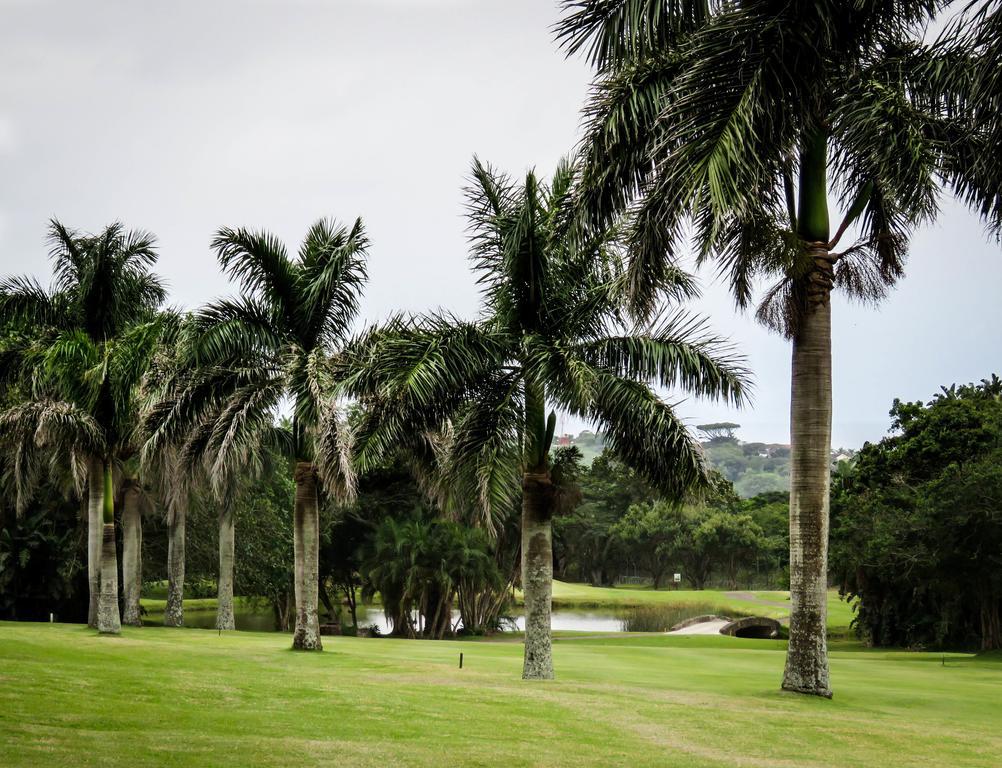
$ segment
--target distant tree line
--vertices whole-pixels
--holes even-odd
[[[858,600],[856,627],[860,635],[874,644],[913,647],[947,647],[1002,648],[1002,386],[1002,380],[995,376],[978,384],[951,386],[926,403],[895,401],[891,411],[892,435],[875,444],[866,444],[852,463],[843,464],[833,476],[832,505],[832,572],[845,596]]]
[[[788,583],[788,493],[776,492],[744,500],[737,496],[731,483],[719,473],[714,473],[708,490],[687,496],[680,504],[666,501],[610,452],[603,452],[589,467],[576,470],[582,501],[571,513],[556,520],[554,542],[557,577],[609,587],[627,575],[646,577],[656,589],[662,587],[679,572],[686,586],[699,590],[708,586],[781,588]]]

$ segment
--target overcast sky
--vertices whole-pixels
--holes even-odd
[[[168,3],[0,0],[0,266],[0,272],[33,273],[48,282],[45,229],[52,215],[75,228],[93,231],[114,220],[156,233],[174,305],[192,307],[230,291],[207,245],[221,225],[264,227],[280,235],[293,250],[314,219],[363,217],[372,241],[369,286],[363,305],[363,322],[377,321],[393,311],[444,308],[472,316],[478,299],[467,265],[461,190],[473,153],[517,174],[532,166],[547,174],[576,141],[590,72],[582,60],[567,60],[557,51],[549,29],[558,16],[556,0],[341,0],[172,2]],[[834,306],[834,446],[854,447],[885,434],[892,398],[927,399],[944,383],[975,380],[1001,370],[1002,253],[976,218],[948,199],[937,224],[917,233],[906,278],[878,310],[837,301]],[[704,273],[705,297],[693,306],[746,354],[757,384],[753,407],[737,412],[692,399],[679,405],[689,424],[727,419],[740,422],[742,439],[788,442],[789,345],[734,311],[724,288]],[[562,428],[575,431],[584,425],[565,419]]]

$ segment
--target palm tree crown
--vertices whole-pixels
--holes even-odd
[[[360,218],[349,228],[322,219],[309,230],[296,259],[290,258],[281,242],[271,234],[222,228],[212,242],[221,266],[243,289],[238,297],[213,301],[189,319],[172,377],[165,378],[163,397],[149,418],[150,434],[145,448],[148,453],[170,444],[182,445],[191,456],[210,457],[217,470],[251,459],[261,439],[277,444],[289,458],[305,461],[324,460],[327,454],[316,449],[324,419],[332,404],[326,394],[322,361],[348,337],[366,278],[365,256],[368,243]],[[292,420],[280,423],[280,410],[284,401],[291,401]]]
[[[89,489],[88,563],[91,597],[89,623],[106,632],[118,632],[117,556],[114,533],[114,470],[135,453],[141,393],[159,343],[175,326],[173,315],[159,311],[166,294],[158,277],[150,269],[157,259],[154,237],[142,232],[127,232],[116,222],[97,235],[81,235],[53,220],[49,229],[55,281],[48,292],[32,279],[12,276],[0,281],[0,360],[3,364],[0,387],[13,404],[1,416],[4,442],[11,443],[19,505],[23,503],[42,473],[54,462],[73,468],[78,477],[86,476]]]
[[[296,259],[290,258],[281,242],[270,234],[222,228],[212,242],[221,266],[243,288],[239,297],[213,301],[190,319],[170,375],[165,376],[159,400],[147,417],[146,456],[167,455],[165,450],[180,451],[181,465],[189,476],[203,470],[218,492],[224,493],[234,476],[253,469],[271,447],[295,462],[296,496],[294,514],[297,619],[293,647],[306,650],[321,650],[318,615],[319,495],[321,489],[336,497],[347,498],[355,491],[346,430],[339,419],[324,361],[348,336],[366,278],[365,258],[368,242],[360,219],[349,228],[322,219],[309,230]],[[280,419],[283,403],[291,403],[291,419]]]
[[[418,455],[433,450],[452,497],[479,507],[491,528],[522,492],[522,581],[526,610],[524,678],[553,677],[550,643],[550,600],[552,576],[551,522],[560,492],[552,476],[548,457],[557,417],[547,403],[593,422],[606,433],[609,445],[659,487],[676,496],[705,477],[698,446],[674,412],[650,387],[648,382],[739,402],[745,391],[744,372],[735,358],[719,354],[719,341],[699,335],[703,324],[679,313],[627,331],[619,307],[623,288],[614,231],[577,239],[570,228],[572,169],[562,163],[548,185],[529,172],[521,184],[475,160],[467,198],[473,263],[484,303],[479,319],[465,322],[443,313],[397,318],[362,335],[334,361],[342,391],[360,398],[366,406],[355,441],[361,466],[372,466],[390,452],[408,446]],[[686,276],[675,270],[669,290],[685,294],[693,290]]]
[[[484,512],[510,501],[519,489],[515,478],[524,468],[544,467],[552,434],[554,414],[546,415],[546,402],[594,423],[608,435],[609,445],[666,491],[678,494],[702,477],[703,465],[700,450],[672,409],[651,390],[647,382],[740,403],[746,389],[745,374],[737,358],[723,353],[720,340],[702,334],[702,321],[676,312],[627,331],[619,307],[623,284],[613,231],[576,242],[569,233],[572,169],[563,163],[547,186],[530,171],[521,184],[475,159],[471,186],[467,190],[473,264],[484,302],[479,319],[467,322],[445,313],[395,318],[357,338],[338,359],[342,390],[368,404],[354,440],[361,467],[372,466],[397,447],[415,443],[450,420],[449,442],[455,483],[474,480]],[[693,291],[686,275],[676,272],[673,285],[680,293]]]

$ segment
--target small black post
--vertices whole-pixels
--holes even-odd
[[[462,669],[463,667],[463,655],[462,651],[459,655],[459,668]]]

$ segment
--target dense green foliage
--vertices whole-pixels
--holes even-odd
[[[1002,422],[1002,381],[995,377],[980,384],[950,387],[926,403],[895,402],[891,411],[893,435],[876,444],[863,447],[855,463],[838,474],[833,493],[832,565],[846,594],[859,598],[858,631],[870,641],[878,645],[982,647],[989,650],[1002,647]]]
[[[80,504],[69,499],[50,483],[42,483],[19,516],[8,498],[0,504],[0,619],[47,621],[51,612],[61,621],[87,621],[86,521],[80,513]]]
[[[744,500],[738,498],[730,481],[715,472],[709,492],[688,497],[682,505],[670,503],[607,450],[586,467],[579,467],[576,478],[581,497],[580,504],[554,521],[554,542],[556,572],[561,578],[608,586],[620,579],[650,579],[656,588],[664,585],[664,575],[679,572],[687,583],[700,590],[712,582],[729,586],[785,586],[788,543],[787,494],[775,492]]]

